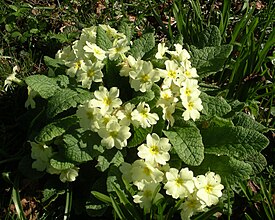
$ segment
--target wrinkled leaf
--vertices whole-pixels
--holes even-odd
[[[53,67],[57,68],[60,67],[63,63],[62,61],[46,56],[44,56],[44,60],[45,64],[49,67]]]
[[[244,156],[243,161],[247,163],[252,167],[253,173],[253,174],[257,174],[263,171],[266,166],[267,166],[267,162],[265,158],[262,154],[258,152],[254,152],[252,155],[251,153],[249,154]]]
[[[138,39],[136,39],[133,43],[133,45],[130,51],[134,58],[135,56],[136,60],[138,58],[142,58],[144,54],[148,52],[155,47],[155,42],[154,33],[147,33],[143,35],[142,36],[142,37]]]
[[[41,142],[45,142],[50,141],[56,137],[60,136],[66,132],[69,128],[70,127],[78,122],[78,120],[77,116],[73,115],[59,120],[55,122],[51,123],[47,125],[41,130],[36,138],[36,141]]]
[[[231,107],[224,98],[218,96],[216,97],[210,96],[205,93],[201,93],[200,97],[202,101],[203,108],[202,113],[209,117],[216,116],[220,116],[220,117],[230,112],[231,111]]]
[[[242,159],[248,155],[253,154],[257,151],[261,151],[268,145],[269,141],[264,135],[254,130],[252,130],[241,127],[213,127],[200,130],[203,138],[203,142],[205,147],[205,152],[218,155],[226,155]]]
[[[112,164],[118,167],[119,166],[120,166],[123,161],[124,163],[124,158],[122,152],[119,150],[115,148],[110,149],[106,150],[103,154],[99,155],[97,160],[98,162],[96,166],[99,170],[103,172],[108,169],[111,164]]]
[[[121,33],[125,34],[125,35],[129,41],[132,39],[132,29],[126,22],[122,22],[118,28],[118,31]]]
[[[195,45],[199,47],[197,48],[211,47],[220,46],[221,44],[221,40],[222,40],[220,32],[217,26],[211,25],[210,26],[203,30],[198,36],[198,43]]]
[[[229,56],[233,48],[232,45],[224,45],[220,46],[210,47],[205,47],[201,49],[197,49],[196,47],[192,46],[190,46],[190,52],[191,58],[190,60],[192,64],[192,66],[196,68],[200,77],[203,78],[222,70],[223,67],[226,60]]]
[[[98,46],[102,49],[106,51],[112,47],[112,43],[108,36],[107,35],[102,27],[98,26],[97,29],[96,42],[97,46]]]
[[[242,112],[239,112],[234,116],[232,120],[235,126],[241,126],[245,128],[252,129],[250,130],[255,130],[259,132],[263,132],[267,130],[267,128],[263,125],[258,122],[249,115]]]
[[[51,159],[50,162],[51,166],[56,169],[59,170],[66,170],[74,167],[74,164],[63,160],[59,160],[58,158],[54,156],[55,157]]]
[[[33,75],[26,78],[25,79],[26,84],[32,89],[38,93],[41,97],[47,99],[52,96],[59,90],[59,86],[57,84],[56,79],[48,77],[44,75]]]
[[[58,114],[72,107],[76,107],[78,104],[82,104],[83,103],[90,98],[91,94],[88,91],[81,89],[72,90],[68,88],[64,88],[66,89],[59,90],[49,99],[47,111],[47,115],[51,118],[55,117]]]
[[[173,127],[171,128],[167,131],[163,131],[166,137],[167,136],[176,152],[181,160],[188,165],[197,166],[203,161],[204,155],[204,147],[202,142],[202,138],[200,134],[200,130],[195,127],[191,126],[188,126],[184,127]]]
[[[231,157],[223,156],[219,156],[206,154],[204,159],[200,166],[196,167],[191,167],[190,169],[194,171],[195,175],[203,174],[209,171],[215,172],[221,176],[221,180],[224,185],[226,180],[227,180],[229,184],[235,184],[236,182],[244,180],[249,178],[253,171],[250,165],[242,161],[240,161]]]
[[[137,127],[133,127],[132,135],[129,141],[127,146],[130,147],[135,147],[139,145],[144,142],[144,141],[146,138],[148,134],[152,132],[152,127],[145,128]]]
[[[89,148],[80,148],[79,145],[79,141],[76,137],[72,136],[74,135],[66,134],[63,139],[65,144],[64,145],[65,149],[64,156],[70,161],[81,163],[89,161],[93,159],[91,155],[85,151]]]
[[[155,96],[155,95],[154,91],[150,90],[147,91],[143,93],[142,92],[138,92],[136,93],[134,98],[132,98],[129,102],[133,104],[137,105],[142,102],[146,102],[147,103],[153,100]]]

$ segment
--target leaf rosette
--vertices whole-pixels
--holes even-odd
[[[101,25],[83,29],[78,40],[57,52],[55,59],[47,58],[47,62],[50,68],[49,75],[36,75],[25,78],[29,93],[27,103],[43,100],[42,104],[36,107],[42,109],[34,122],[39,124],[40,133],[34,132],[32,145],[37,146],[33,164],[33,169],[39,165],[39,171],[45,171],[51,174],[58,174],[62,182],[71,182],[76,180],[82,165],[92,161],[97,163],[91,170],[105,173],[106,189],[109,193],[114,192],[122,198],[120,190],[125,190],[125,181],[132,185],[137,193],[132,197],[147,213],[154,202],[163,198],[159,188],[166,189],[166,194],[176,199],[184,199],[186,204],[192,200],[199,202],[194,212],[202,211],[205,207],[217,204],[225,180],[231,183],[247,178],[253,173],[262,171],[266,161],[260,152],[268,145],[268,140],[260,132],[266,129],[246,116],[243,120],[240,114],[233,111],[229,103],[223,97],[214,97],[201,92],[199,79],[219,70],[230,53],[232,48],[227,45],[220,46],[220,39],[213,39],[212,32],[220,38],[216,28],[206,31],[199,41],[203,48],[191,47],[190,53],[179,44],[175,44],[171,49],[164,43],[155,44],[154,33],[148,33],[130,43],[132,30],[124,23],[119,29],[122,33],[107,25]],[[112,202],[112,197],[108,199],[100,193],[93,193],[105,201]],[[45,154],[45,149],[52,153],[42,157],[36,156]],[[38,121],[41,115],[45,117],[42,124]],[[216,58],[221,62],[215,63]]]

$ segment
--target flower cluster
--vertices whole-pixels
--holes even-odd
[[[65,66],[67,75],[74,84],[88,90],[91,95],[90,99],[78,106],[75,114],[79,120],[79,125],[82,131],[88,131],[100,137],[101,145],[105,150],[113,148],[120,150],[127,147],[133,131],[137,128],[144,129],[154,127],[162,117],[168,128],[173,126],[175,122],[173,115],[177,108],[181,111],[184,120],[198,120],[203,107],[201,101],[196,69],[191,65],[189,53],[179,44],[174,44],[174,50],[169,50],[164,43],[158,44],[158,49],[154,59],[159,59],[163,64],[163,68],[155,67],[151,61],[132,56],[130,52],[131,43],[125,35],[107,25],[100,25],[83,29],[80,38],[74,42],[72,46],[68,46],[56,53],[56,60]],[[120,168],[124,178],[137,187],[138,192],[133,198],[135,203],[137,203],[148,212],[153,203],[164,197],[160,192],[161,185],[168,195],[175,199],[186,199],[181,208],[183,220],[202,210],[207,207],[217,203],[223,188],[219,175],[212,172],[194,177],[193,172],[186,168],[179,169],[169,167],[170,153],[172,147],[167,138],[159,137],[157,133],[147,134],[146,142],[137,147],[139,159],[131,164],[124,162]],[[63,170],[59,170],[52,166],[50,161],[57,152],[47,144],[31,142],[33,163],[32,167],[40,171],[45,171],[51,174],[59,174],[61,182],[74,181],[78,175],[79,168],[77,164]],[[112,77],[106,73],[108,62],[115,63],[118,71],[116,76],[121,78],[128,77],[129,88],[133,89],[130,93],[141,97],[139,102],[134,96],[129,98],[121,97],[119,86],[111,86],[105,82],[106,77]],[[141,98],[157,86],[159,94],[155,94],[156,99],[154,104]],[[35,106],[33,98],[37,94],[29,88],[29,98],[26,105]],[[99,37],[100,32],[105,39]],[[99,46],[99,40],[104,43]]]
[[[151,62],[137,59],[130,55],[123,61],[121,70],[120,71],[120,75],[129,77],[129,82],[132,88],[136,91],[146,92],[151,89],[153,84],[159,82],[161,79],[161,93],[157,105],[163,108],[163,119],[168,121],[172,127],[174,123],[174,119],[172,115],[175,111],[176,107],[184,107],[183,116],[186,121],[190,119],[197,120],[200,116],[200,112],[203,108],[201,100],[199,97],[200,93],[197,78],[198,76],[195,68],[193,68],[190,61],[189,62],[190,57],[189,53],[179,44],[175,44],[175,51],[169,51],[163,42],[158,45],[158,51],[155,56],[156,58],[165,60],[165,69],[154,68]]]
[[[195,177],[192,171],[187,168],[183,168],[179,170],[175,168],[171,168],[167,162],[168,162],[170,158],[169,151],[171,147],[168,138],[161,138],[156,134],[148,134],[146,140],[146,144],[143,144],[138,147],[138,156],[141,158],[130,164],[125,162],[121,165],[120,170],[122,173],[125,180],[137,187],[138,193],[133,196],[133,201],[140,204],[141,207],[147,212],[149,212],[152,205],[160,199],[164,197],[160,192],[161,187],[163,184],[163,189],[167,192],[165,193],[175,199],[185,199],[181,206],[181,215],[182,219],[189,219],[194,214],[198,212],[204,211],[206,207],[209,207],[218,203],[219,199],[222,195],[222,190],[224,187],[221,183],[221,177],[213,172],[208,172],[204,175],[199,175]]]
[[[135,59],[132,55],[125,56],[126,52],[130,49],[129,44],[125,35],[106,25],[101,25],[98,27],[92,27],[83,29],[80,39],[74,42],[72,47],[67,47],[57,53],[56,58],[63,62],[68,67],[67,74],[71,77],[75,77],[78,82],[85,88],[90,89],[93,83],[103,83],[103,71],[105,59],[121,61],[119,65],[121,66],[120,73],[121,76],[129,77],[130,86],[136,91],[145,92],[150,90],[154,83],[159,83],[161,88],[160,96],[157,105],[163,109],[162,119],[167,120],[172,127],[174,123],[173,113],[177,107],[185,109],[183,113],[184,120],[189,120],[191,117],[194,121],[199,118],[202,107],[198,85],[196,69],[191,67],[190,56],[187,51],[178,44],[175,45],[175,51],[169,51],[167,47],[163,44],[159,44],[156,58],[165,60],[166,69],[154,68],[152,62],[139,59]],[[148,103],[142,102],[137,105],[122,102],[119,96],[119,90],[116,86],[109,89],[101,85],[93,92],[94,98],[79,106],[76,114],[80,119],[80,126],[85,129],[97,132],[102,139],[101,144],[108,149],[114,147],[121,149],[127,145],[127,140],[131,137],[130,126],[146,128],[156,124],[159,119],[159,114],[152,113]],[[96,43],[96,39],[98,28],[104,30],[109,39],[113,46],[107,50],[100,48]],[[167,58],[166,53],[171,59]]]
[[[84,28],[80,37],[80,39],[74,42],[72,47],[68,46],[61,50],[56,54],[56,59],[62,62],[68,67],[67,74],[71,77],[76,77],[77,81],[85,88],[90,89],[92,84],[98,82],[103,82],[103,73],[104,61],[107,59],[112,60],[116,60],[125,56],[124,54],[131,48],[128,45],[129,43],[125,35],[112,28],[108,25],[99,25],[99,27],[95,26],[88,28]],[[112,44],[112,48],[105,50],[98,46],[96,42],[96,38],[98,29],[99,28],[104,31],[108,38]]]

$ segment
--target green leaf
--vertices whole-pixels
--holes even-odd
[[[87,148],[80,148],[79,143],[79,139],[70,134],[66,134],[63,139],[65,144],[64,145],[65,148],[64,155],[65,156],[67,160],[75,162],[81,163],[89,161],[93,159],[91,155],[90,154],[86,152]]]
[[[201,132],[203,138],[203,142],[205,147],[205,153],[220,155],[226,155],[238,158],[244,158],[248,155],[253,154],[257,151],[261,151],[268,145],[269,141],[266,137],[257,131],[244,128],[239,126],[237,127],[213,127],[206,129],[202,129]]]
[[[119,89],[120,94],[119,96],[124,99],[123,101],[129,100],[132,96],[132,90],[129,83],[129,78],[125,77],[121,77],[119,74],[121,67],[119,62],[117,61],[106,60],[106,66],[105,64],[106,71],[103,79],[104,83],[107,88],[116,87]]]
[[[224,98],[218,96],[216,97],[207,95],[206,93],[201,93],[200,97],[202,101],[203,108],[202,113],[206,115],[211,117],[214,116],[220,116],[220,117],[230,112],[231,111],[231,107]]]
[[[102,27],[98,26],[97,28],[96,43],[100,48],[106,51],[111,48],[112,48],[112,43],[111,41]]]
[[[129,42],[132,38],[132,29],[126,22],[122,22],[118,28],[118,32],[125,34],[126,38],[127,36],[127,38]]]
[[[60,89],[58,85],[57,84],[56,79],[48,77],[44,75],[33,75],[26,78],[25,79],[26,84],[32,89],[38,93],[42,98],[47,99],[52,96]]]
[[[103,172],[109,168],[110,164],[110,163],[104,156],[100,155],[99,154],[97,161],[98,162],[96,166],[94,167],[98,168],[101,172]]]
[[[66,87],[70,84],[69,77],[65,75],[58,75],[56,78],[57,82],[61,89],[62,88],[68,88]]]
[[[79,135],[78,133],[79,146],[80,148],[85,149],[86,152],[93,157],[96,157],[104,152],[104,150],[103,146],[99,145],[101,144],[101,139],[97,133],[93,132],[89,131],[82,132],[82,130]]]
[[[146,138],[148,134],[152,132],[152,127],[145,128],[137,127],[133,127],[133,131],[131,131],[132,136],[131,137],[129,141],[127,146],[130,147],[135,147],[139,145],[144,142],[144,141]]]
[[[149,105],[151,109],[155,107],[157,103],[160,98],[160,93],[161,91],[159,86],[155,84],[153,84],[150,91],[153,91],[154,94],[154,98],[151,100],[146,102],[149,104]]]
[[[109,199],[105,197],[108,194],[106,190],[106,175],[103,173],[101,173],[101,175],[90,180],[93,184],[91,190],[92,194],[86,204],[86,210],[89,216],[102,216],[110,204],[109,203]],[[104,201],[100,200],[103,199]],[[99,197],[99,198],[97,197],[98,195]]]
[[[44,56],[44,60],[45,64],[49,67],[53,67],[57,68],[61,66],[62,64],[63,66],[63,62],[59,60],[52,58],[48,56]]]
[[[87,214],[89,215],[87,216],[96,217],[103,216],[106,211],[108,207],[108,205],[104,204],[86,204],[85,206]],[[100,219],[102,218],[97,218]]]
[[[155,68],[165,69],[166,68],[165,63],[166,60],[162,59],[157,59],[153,57],[150,57],[149,59],[153,65],[154,69]]]
[[[113,192],[117,190],[115,189],[120,189],[118,190],[122,191],[124,190],[120,187],[124,184],[122,180],[122,173],[120,172],[118,167],[111,165],[108,171],[108,175],[106,183],[107,187],[107,192]],[[125,195],[125,192],[124,193]]]
[[[154,33],[147,33],[143,35],[142,36],[142,37],[138,39],[136,39],[133,43],[133,45],[130,51],[130,52],[136,59],[138,58],[142,58],[144,54],[148,52],[155,47],[155,40]]]
[[[217,116],[215,116],[208,121],[203,121],[202,126],[203,128],[214,127],[232,127],[234,126],[233,122],[229,119],[222,118]]]
[[[236,182],[244,180],[249,178],[253,171],[250,165],[242,161],[240,161],[231,157],[211,155],[205,154],[205,157],[203,161],[200,166],[196,167],[190,167],[190,169],[194,171],[195,175],[203,174],[209,171],[212,171],[220,175],[222,183],[225,184],[227,179],[229,184],[235,184]]]
[[[137,211],[133,205],[131,204],[127,198],[127,192],[125,192],[122,188],[123,184],[124,185],[123,181],[121,177],[121,173],[118,168],[118,167],[111,166],[109,170],[107,180],[106,179],[107,190],[109,193],[114,191],[119,199],[119,203],[117,200],[115,201],[116,205],[121,204],[123,204],[123,209],[121,210],[123,214],[124,214],[126,218],[124,219],[141,219]],[[129,198],[132,200],[132,196],[130,194]]]
[[[222,40],[220,32],[218,27],[213,25],[211,25],[205,29],[200,33],[199,32],[198,39],[198,43],[195,45],[199,47],[197,48],[211,47],[220,46],[221,44],[221,40]]]
[[[77,116],[73,115],[59,120],[55,122],[51,123],[47,125],[41,130],[36,138],[36,141],[41,142],[45,142],[53,140],[56,137],[60,136],[66,132],[70,127],[78,122],[78,120]]]
[[[232,120],[235,126],[241,126],[245,128],[252,129],[250,130],[255,130],[259,132],[263,132],[267,130],[267,128],[263,125],[258,122],[249,115],[242,112],[239,112],[234,116]]]
[[[196,166],[200,165],[204,158],[204,147],[202,141],[202,137],[201,137],[199,129],[193,126],[187,126],[185,127],[173,127],[171,128],[167,131],[163,131],[163,132],[168,138],[173,146],[174,149],[178,155],[181,160],[188,165]]]
[[[139,92],[135,93],[135,97],[132,98],[129,102],[135,105],[137,105],[142,102],[144,102],[148,103],[154,99],[155,98],[155,94],[154,91],[150,90],[147,91],[143,93],[144,92]]]
[[[197,49],[196,47],[192,46],[190,46],[190,52],[191,58],[190,60],[192,64],[192,66],[196,68],[201,79],[215,73],[223,69],[224,63],[231,53],[233,48],[232,45],[221,45],[223,46],[209,47],[205,47],[201,49]]]
[[[265,158],[262,154],[258,152],[253,152],[255,153],[251,153],[244,156],[243,161],[247,163],[252,167],[253,173],[253,174],[257,174],[263,171],[266,166],[267,166],[267,162]]]
[[[115,212],[119,218],[119,219],[123,219],[124,220],[129,219],[128,217],[127,219],[120,207],[118,203],[115,199],[113,195],[110,195],[112,203],[112,206]]]
[[[125,211],[125,215],[127,215],[127,219],[135,219],[140,220],[142,219],[139,214],[139,213],[135,207],[134,203],[131,203],[128,199],[129,197],[131,201],[132,200],[132,196],[126,191],[127,192],[120,187],[124,185],[122,178],[121,180],[121,172],[115,167],[111,167],[111,168],[109,171],[107,181],[107,186],[108,192],[112,192],[114,191],[118,197],[120,202],[126,208],[122,211]]]
[[[72,163],[65,161],[63,160],[65,159],[61,159],[61,161],[58,157],[58,155],[54,156],[50,161],[50,163],[52,167],[58,170],[66,170],[74,167],[75,165]]]
[[[67,88],[59,90],[49,99],[47,111],[47,115],[51,118],[55,117],[58,114],[72,107],[76,107],[78,104],[82,104],[83,103],[91,97],[91,95],[88,91],[81,89],[78,88],[74,90],[68,89],[70,88]]]
[[[118,167],[119,166],[120,166],[123,161],[124,163],[124,157],[122,153],[122,152],[115,148],[111,148],[113,149],[109,149],[105,151],[104,152],[104,153],[98,156],[98,162],[96,166],[99,170],[103,172],[108,169],[111,164],[112,164]]]
[[[91,191],[92,195],[94,196],[101,201],[108,204],[111,204],[111,200],[110,197],[109,197],[102,193],[95,191]]]
[[[56,200],[59,196],[60,195],[64,194],[65,192],[65,190],[59,190],[52,188],[50,189],[44,189],[43,192],[43,197],[42,199],[43,207],[45,207],[49,205]]]

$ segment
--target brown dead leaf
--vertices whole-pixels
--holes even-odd
[[[264,8],[265,6],[263,2],[261,1],[257,1],[255,7],[256,9],[260,10]]]
[[[101,15],[102,11],[106,8],[104,4],[105,3],[104,0],[100,0],[102,1],[98,1],[96,4],[96,13],[97,15]]]
[[[128,18],[130,22],[135,22],[136,20],[136,16],[132,15],[129,15]]]
[[[260,189],[260,188],[256,183],[251,180],[248,181],[248,187],[253,191],[251,192],[257,193]]]

